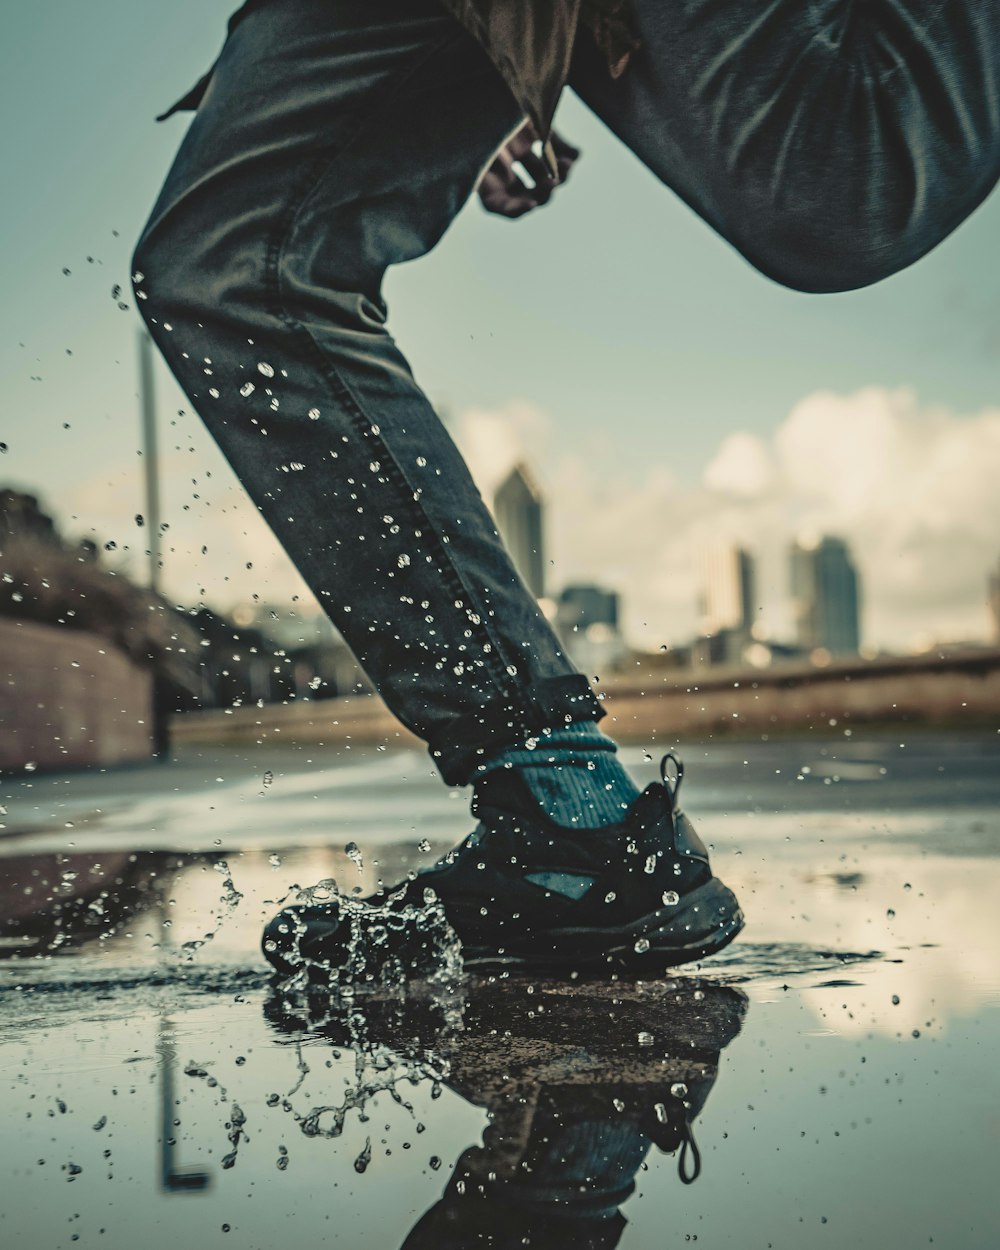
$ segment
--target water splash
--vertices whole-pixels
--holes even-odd
[[[406,886],[385,896],[384,902],[363,901],[340,892],[334,879],[325,879],[310,887],[292,890],[293,905],[286,913],[291,929],[291,949],[283,955],[296,969],[284,984],[290,990],[318,984],[352,993],[366,986],[403,986],[418,975],[430,984],[447,989],[460,983],[463,973],[461,946],[434,891],[425,890],[422,905],[406,899]],[[324,957],[308,953],[301,948],[309,932],[309,922],[298,909],[322,907],[329,918],[332,936],[327,940]]]
[[[199,950],[214,938],[222,926],[236,911],[244,896],[235,886],[227,859],[219,859],[212,864],[213,869],[222,876],[222,895],[220,896],[221,910],[216,913],[216,924],[214,928],[205,932],[202,937],[184,942],[180,947],[181,955],[190,962]]]

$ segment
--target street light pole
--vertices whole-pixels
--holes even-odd
[[[139,332],[139,368],[145,491],[145,518],[148,531],[149,583],[151,590],[155,593],[159,592],[160,574],[160,516],[159,471],[156,424],[156,411],[153,366],[153,347],[151,338],[145,330]]]

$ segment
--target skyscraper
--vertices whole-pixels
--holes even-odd
[[[859,648],[859,584],[857,572],[845,542],[837,537],[827,536],[820,539],[801,539],[791,548],[791,582],[798,644],[808,650],[824,649],[832,655],[856,654]]]
[[[617,631],[619,624],[619,596],[615,591],[599,586],[587,584],[574,584],[564,588],[558,597],[557,624],[560,630],[566,634],[573,630],[585,630],[594,625],[604,626],[613,631]]]
[[[735,631],[748,636],[752,628],[756,609],[753,559],[745,549],[733,546],[719,546],[709,550],[705,555],[703,569],[702,630],[707,635],[715,635],[727,631]]]
[[[499,532],[519,573],[532,593],[539,598],[544,594],[543,504],[541,493],[525,464],[517,463],[494,491],[493,510]]]
[[[619,595],[614,590],[591,584],[574,584],[564,588],[558,597],[555,624],[566,651],[573,662],[586,673],[604,672],[618,664],[625,654],[626,649],[619,625]]]

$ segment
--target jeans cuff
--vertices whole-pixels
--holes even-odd
[[[525,738],[562,724],[580,721],[597,721],[605,715],[605,710],[591,689],[586,677],[579,673],[539,681],[508,700],[495,700],[457,718],[433,734],[429,741],[429,752],[447,785],[468,785],[483,759],[504,747],[522,742]]]

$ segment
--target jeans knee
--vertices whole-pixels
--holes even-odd
[[[144,284],[147,280],[147,273],[158,265],[153,250],[147,247],[144,234],[139,240],[132,252],[130,274],[138,310],[145,321],[149,321],[152,314],[149,304],[148,291]]]
[[[770,221],[751,236],[737,241],[737,247],[760,272],[784,287],[806,293],[831,293],[844,292],[873,285],[903,268],[915,258],[905,240],[896,235],[866,229],[860,225],[849,231],[833,231],[803,227],[802,222],[776,219]]]
[[[236,298],[245,284],[245,273],[252,268],[249,259],[240,253],[233,239],[202,216],[198,218],[169,212],[150,218],[133,250],[131,274],[137,307],[147,322],[164,319],[181,324],[200,323],[207,312],[218,307],[223,301]]]
[[[172,245],[168,235],[154,234],[147,226],[136,244],[131,259],[131,277],[137,309],[147,323],[158,321],[176,308],[185,291],[191,292],[191,279],[179,250]]]

